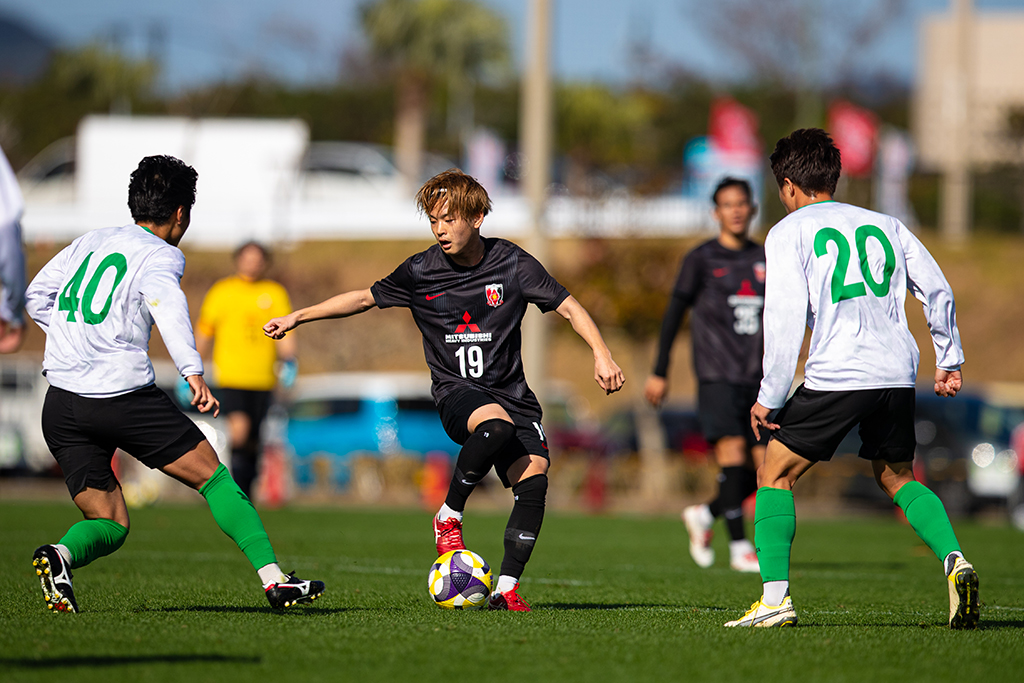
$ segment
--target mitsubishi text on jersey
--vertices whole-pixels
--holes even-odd
[[[838,391],[915,386],[920,350],[908,328],[904,306],[907,289],[923,304],[933,343],[938,369],[957,370],[964,359],[958,331],[952,292],[938,265],[922,244],[898,219],[851,205],[830,201],[811,204],[791,213],[770,230],[765,244],[767,268],[764,319],[764,374],[757,402],[770,409],[784,405],[794,376],[806,323],[812,330],[808,359],[805,365],[805,386],[818,391]]]
[[[389,276],[375,283],[370,290],[379,308],[400,306],[409,308],[422,334],[425,358],[431,371],[433,396],[437,402],[454,389],[463,385],[478,388],[493,396],[503,407],[525,413],[540,414],[540,404],[526,383],[521,358],[521,323],[528,304],[533,302],[544,312],[556,309],[570,294],[532,256],[516,245],[503,239],[484,238],[485,254],[480,263],[472,267],[462,267],[450,260],[436,244],[406,260]]]
[[[42,371],[51,385],[83,396],[100,398],[120,395],[154,383],[155,376],[148,352],[152,324],[156,323],[167,348],[181,376],[203,375],[203,365],[195,346],[186,297],[179,286],[185,263],[183,252],[138,225],[94,230],[80,237],[54,257],[36,276],[26,291],[28,313],[47,334]]]

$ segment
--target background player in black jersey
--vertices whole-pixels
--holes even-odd
[[[545,505],[549,459],[540,403],[526,384],[521,357],[521,322],[529,302],[546,312],[554,310],[566,319],[594,351],[596,382],[609,394],[620,389],[625,379],[589,314],[531,255],[509,241],[480,236],[480,228],[492,205],[485,190],[476,180],[454,168],[430,179],[417,193],[417,207],[428,216],[436,244],[406,260],[390,275],[367,289],[348,292],[266,323],[264,333],[278,340],[299,324],[320,319],[346,317],[376,307],[407,306],[423,336],[424,355],[432,376],[432,392],[444,427],[451,438],[462,446],[445,502],[433,520],[437,554],[463,548],[462,515],[468,497],[492,466],[505,486],[512,488],[515,501],[504,536],[505,552],[497,585],[489,601],[489,609],[529,611],[529,606],[517,593],[518,583],[540,531]]]
[[[750,240],[748,234],[756,209],[748,182],[728,176],[719,182],[713,194],[714,214],[720,229],[718,237],[700,245],[685,256],[661,328],[658,357],[653,372],[645,382],[644,395],[651,404],[659,407],[668,393],[667,373],[672,345],[687,309],[692,307],[691,325],[694,364],[699,384],[698,399],[700,418],[705,437],[713,445],[715,458],[721,468],[718,496],[709,504],[686,507],[682,514],[689,536],[691,556],[700,567],[710,567],[716,558],[711,543],[714,518],[724,515],[730,536],[730,566],[743,573],[760,571],[754,547],[745,537],[742,501],[757,489],[756,466],[761,462],[767,437],[757,441],[749,426],[749,409],[756,401],[762,374],[763,334],[761,324],[765,275],[764,247]]]

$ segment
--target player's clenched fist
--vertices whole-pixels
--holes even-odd
[[[262,327],[264,332],[268,337],[276,340],[284,337],[287,332],[296,326],[295,313],[272,319]]]

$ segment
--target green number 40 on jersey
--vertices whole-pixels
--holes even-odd
[[[82,320],[86,323],[94,325],[103,322],[109,313],[112,304],[114,292],[127,272],[127,261],[123,254],[116,252],[107,255],[99,264],[89,279],[81,298],[79,292],[88,272],[91,259],[95,252],[90,252],[79,266],[74,275],[58,296],[58,311],[68,311],[68,322],[79,322],[76,313],[80,312]],[[94,307],[94,299],[107,271],[114,268],[113,280],[101,309],[97,312]]]

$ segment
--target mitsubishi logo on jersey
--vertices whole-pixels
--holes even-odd
[[[445,343],[486,342],[490,342],[492,336],[490,332],[481,332],[479,326],[471,322],[472,317],[466,310],[462,318],[462,324],[457,325],[454,334],[445,334]]]
[[[470,323],[471,317],[467,310],[461,319],[465,322],[457,326],[456,330],[456,334],[462,333],[468,329],[471,332],[480,332],[479,327],[475,324]]]
[[[503,303],[503,285],[498,283],[494,283],[485,285],[485,295],[488,306],[497,307]]]
[[[736,293],[728,297],[727,302],[734,310],[735,321],[733,326],[735,333],[743,335],[753,335],[758,333],[760,329],[761,312],[763,307],[764,299],[753,289],[750,280],[743,280],[740,288]]]

